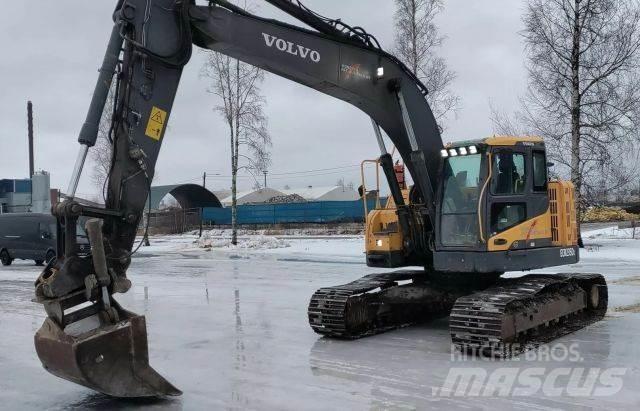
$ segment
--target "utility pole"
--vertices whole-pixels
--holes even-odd
[[[267,188],[267,177],[268,171],[266,170],[263,171],[264,177],[264,188]]]
[[[203,237],[202,236],[203,230],[203,209],[204,208],[200,207],[200,213],[199,218],[200,222],[199,233],[199,238]],[[207,174],[205,171],[203,174],[203,180],[202,187],[206,189],[206,180]]]
[[[28,101],[27,107],[28,115],[28,133],[29,155],[29,175],[32,179],[35,171],[34,168],[34,141],[33,118],[33,106],[31,101]]]

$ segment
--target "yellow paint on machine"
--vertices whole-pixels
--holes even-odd
[[[490,238],[487,247],[488,251],[505,251],[510,249],[515,242],[523,242],[520,244],[527,244],[525,248],[531,248],[531,242],[535,243],[535,240],[544,239],[549,239],[552,237],[551,224],[551,215],[549,209],[543,214],[533,218],[504,231]],[[507,240],[502,244],[496,244],[495,240]]]
[[[154,106],[151,111],[147,125],[145,135],[157,141],[161,139],[164,129],[166,122],[167,116],[167,112],[159,108]]]

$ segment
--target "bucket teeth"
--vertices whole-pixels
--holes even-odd
[[[52,318],[47,318],[35,336],[36,351],[45,369],[56,376],[82,385],[105,394],[116,397],[180,396],[181,392],[154,370],[149,364],[145,317],[117,308],[120,320],[114,324],[93,326],[100,323],[97,317],[90,317],[68,326],[63,330]]]

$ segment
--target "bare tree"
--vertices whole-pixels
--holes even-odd
[[[638,71],[640,60],[640,5],[638,0],[527,0],[523,21],[525,27],[522,33],[526,46],[529,83],[527,92],[521,100],[521,108],[515,115],[515,121],[494,112],[494,125],[498,132],[517,130],[546,137],[549,155],[559,167],[558,172],[569,175],[576,188],[577,199],[582,208],[585,199],[592,198],[595,188],[604,184],[610,188],[618,188],[626,184],[633,174],[629,168],[635,167],[634,153],[639,136],[640,127],[640,78]]]
[[[395,51],[397,55],[416,75],[426,86],[429,91],[427,99],[434,113],[436,120],[442,125],[450,114],[455,114],[460,105],[460,98],[451,90],[451,86],[456,77],[456,73],[449,69],[444,59],[436,54],[438,48],[442,46],[446,37],[439,35],[435,20],[443,8],[443,0],[396,0],[395,25],[396,29],[395,40]]]
[[[221,101],[214,109],[222,115],[228,126],[231,151],[231,170],[232,180],[231,185],[232,207],[232,243],[237,245],[237,177],[240,170],[247,170],[254,176],[268,169],[270,162],[270,156],[271,138],[267,129],[267,119],[263,108],[266,102],[260,91],[260,86],[264,79],[264,72],[259,68],[243,63],[238,60],[216,52],[207,52],[207,60],[201,74],[210,80],[209,92],[219,97]]]
[[[104,202],[104,192],[105,184],[109,174],[112,160],[112,144],[110,134],[112,120],[114,107],[114,102],[115,84],[110,91],[108,97],[101,119],[99,126],[98,137],[96,141],[96,145],[90,151],[93,162],[93,168],[91,178],[93,184],[99,191],[99,198]]]

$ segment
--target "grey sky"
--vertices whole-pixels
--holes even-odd
[[[52,186],[66,189],[78,146],[76,139],[86,113],[110,30],[114,0],[22,0],[4,2],[0,20],[0,48],[4,57],[0,62],[0,178],[19,178],[28,175],[26,131],[26,100],[34,101],[36,130],[36,168],[52,172]],[[489,103],[501,109],[511,110],[525,89],[522,42],[518,34],[523,4],[521,0],[447,0],[445,10],[439,20],[440,31],[448,37],[441,53],[459,76],[453,86],[462,99],[462,106],[457,119],[448,122],[445,141],[485,137],[492,133]],[[342,102],[275,76],[269,76],[263,86],[274,144],[272,173],[319,169],[359,164],[362,159],[376,157],[377,149],[368,118],[358,110]],[[225,176],[229,174],[227,131],[219,116],[211,110],[216,103],[214,96],[206,92],[207,83],[199,75],[203,60],[202,53],[196,52],[185,72],[158,164],[155,185],[200,180],[203,170]],[[306,0],[305,4],[318,12],[364,27],[378,38],[387,50],[392,47],[394,2],[390,0]],[[341,177],[354,183],[359,180],[359,170],[354,167],[329,174],[300,177],[272,176],[269,185],[275,188],[333,184]],[[79,188],[80,193],[92,196],[96,190],[90,185],[90,163]],[[208,188],[217,189],[229,186],[229,178],[213,176],[209,180]],[[263,2],[257,14],[283,19],[283,15]],[[251,188],[253,181],[243,178],[240,188]]]

